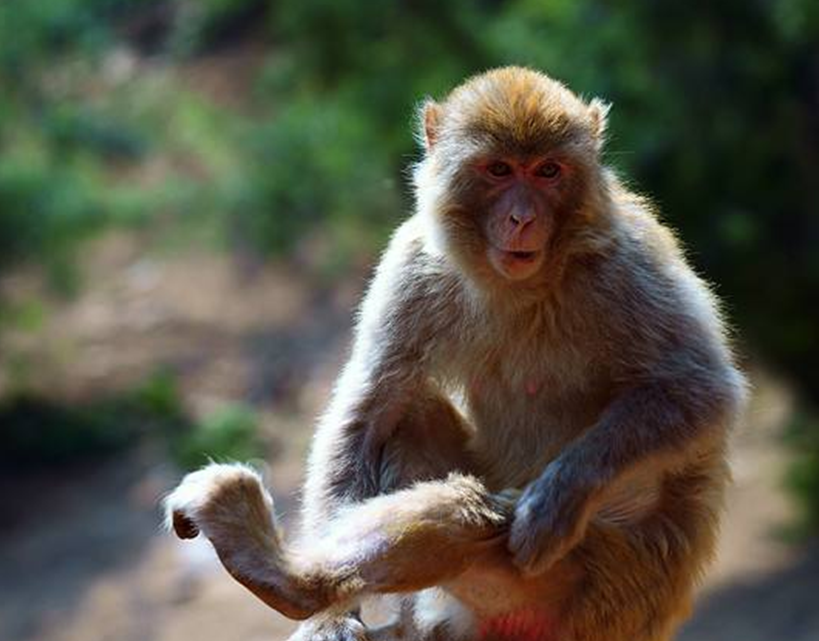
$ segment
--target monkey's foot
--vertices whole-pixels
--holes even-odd
[[[202,529],[209,539],[218,538],[223,529],[229,529],[233,535],[237,526],[246,529],[254,526],[260,528],[265,536],[273,538],[273,543],[278,543],[278,534],[275,530],[272,515],[272,500],[264,488],[257,473],[247,466],[236,464],[212,464],[185,476],[180,484],[164,501],[166,526],[173,529],[181,539],[195,538]]]
[[[289,637],[288,641],[369,641],[370,638],[363,623],[350,615],[338,618],[332,617],[325,618],[321,617],[303,623],[293,635]]]
[[[305,585],[291,569],[274,520],[272,499],[264,487],[258,474],[247,466],[236,464],[212,464],[200,470],[187,475],[180,484],[165,500],[166,523],[182,539],[194,538],[201,532],[209,539],[223,565],[235,579],[268,605],[290,618],[305,619],[326,606],[326,597],[317,586]]]

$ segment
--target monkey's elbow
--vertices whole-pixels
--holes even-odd
[[[723,399],[722,406],[724,418],[727,422],[732,424],[740,418],[746,408],[750,394],[750,384],[746,377],[735,367],[732,366],[727,369],[724,379],[722,395]]]
[[[749,394],[749,384],[741,372],[733,367],[727,367],[700,390],[698,402],[694,403],[697,422],[701,424],[714,426],[722,430],[729,429],[739,420],[746,406]]]

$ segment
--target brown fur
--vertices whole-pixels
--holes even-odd
[[[714,297],[688,267],[673,235],[659,223],[647,203],[629,192],[599,161],[606,111],[601,102],[585,103],[556,81],[530,70],[506,67],[469,80],[440,104],[427,102],[422,118],[427,155],[416,171],[417,211],[394,235],[362,307],[352,354],[316,433],[306,486],[303,533],[286,549],[272,523],[271,504],[257,477],[244,467],[213,466],[188,477],[168,501],[168,511],[181,537],[204,531],[229,571],[269,605],[297,619],[314,615],[293,638],[301,641],[377,639],[498,641],[663,641],[689,613],[691,592],[713,552],[727,471],[725,439],[743,401],[744,381],[734,366]],[[528,163],[534,158],[556,158],[566,170],[558,183],[541,188],[545,256],[534,274],[512,282],[486,258],[499,202],[474,169],[476,162],[497,157]],[[395,592],[408,594],[401,621],[386,629],[368,632],[352,613],[360,596]]]

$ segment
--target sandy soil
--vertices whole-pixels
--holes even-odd
[[[229,260],[204,256],[146,257],[130,238],[110,237],[88,254],[105,275],[74,302],[55,304],[46,327],[33,336],[7,336],[5,348],[37,354],[46,386],[67,397],[81,397],[91,389],[124,387],[140,379],[161,361],[181,376],[186,401],[193,411],[205,411],[219,401],[240,398],[256,403],[265,416],[265,429],[279,444],[268,467],[278,506],[287,520],[293,516],[312,419],[326,398],[333,377],[343,357],[349,329],[349,313],[362,282],[340,290],[320,291],[278,268],[265,269],[249,280],[238,279]],[[252,598],[222,571],[209,547],[200,541],[183,544],[160,530],[157,502],[179,475],[149,443],[116,460],[66,474],[40,475],[0,485],[0,503],[26,506],[12,527],[0,533],[0,641],[189,641],[245,641],[285,639],[293,625]],[[703,589],[696,613],[680,636],[685,641],[819,641],[819,548],[788,546],[777,532],[792,519],[791,509],[778,484],[786,457],[778,437],[791,409],[788,394],[773,381],[759,377],[753,406],[732,450],[736,482],[731,490],[720,555]],[[1,284],[11,294],[23,296],[31,284],[23,276]]]

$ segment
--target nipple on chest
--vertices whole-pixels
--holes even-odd
[[[526,381],[524,387],[526,395],[530,397],[536,396],[540,389],[540,382],[536,380],[531,379]]]
[[[483,390],[483,380],[479,377],[474,377],[469,385],[469,390],[472,394],[477,396],[481,394]]]

